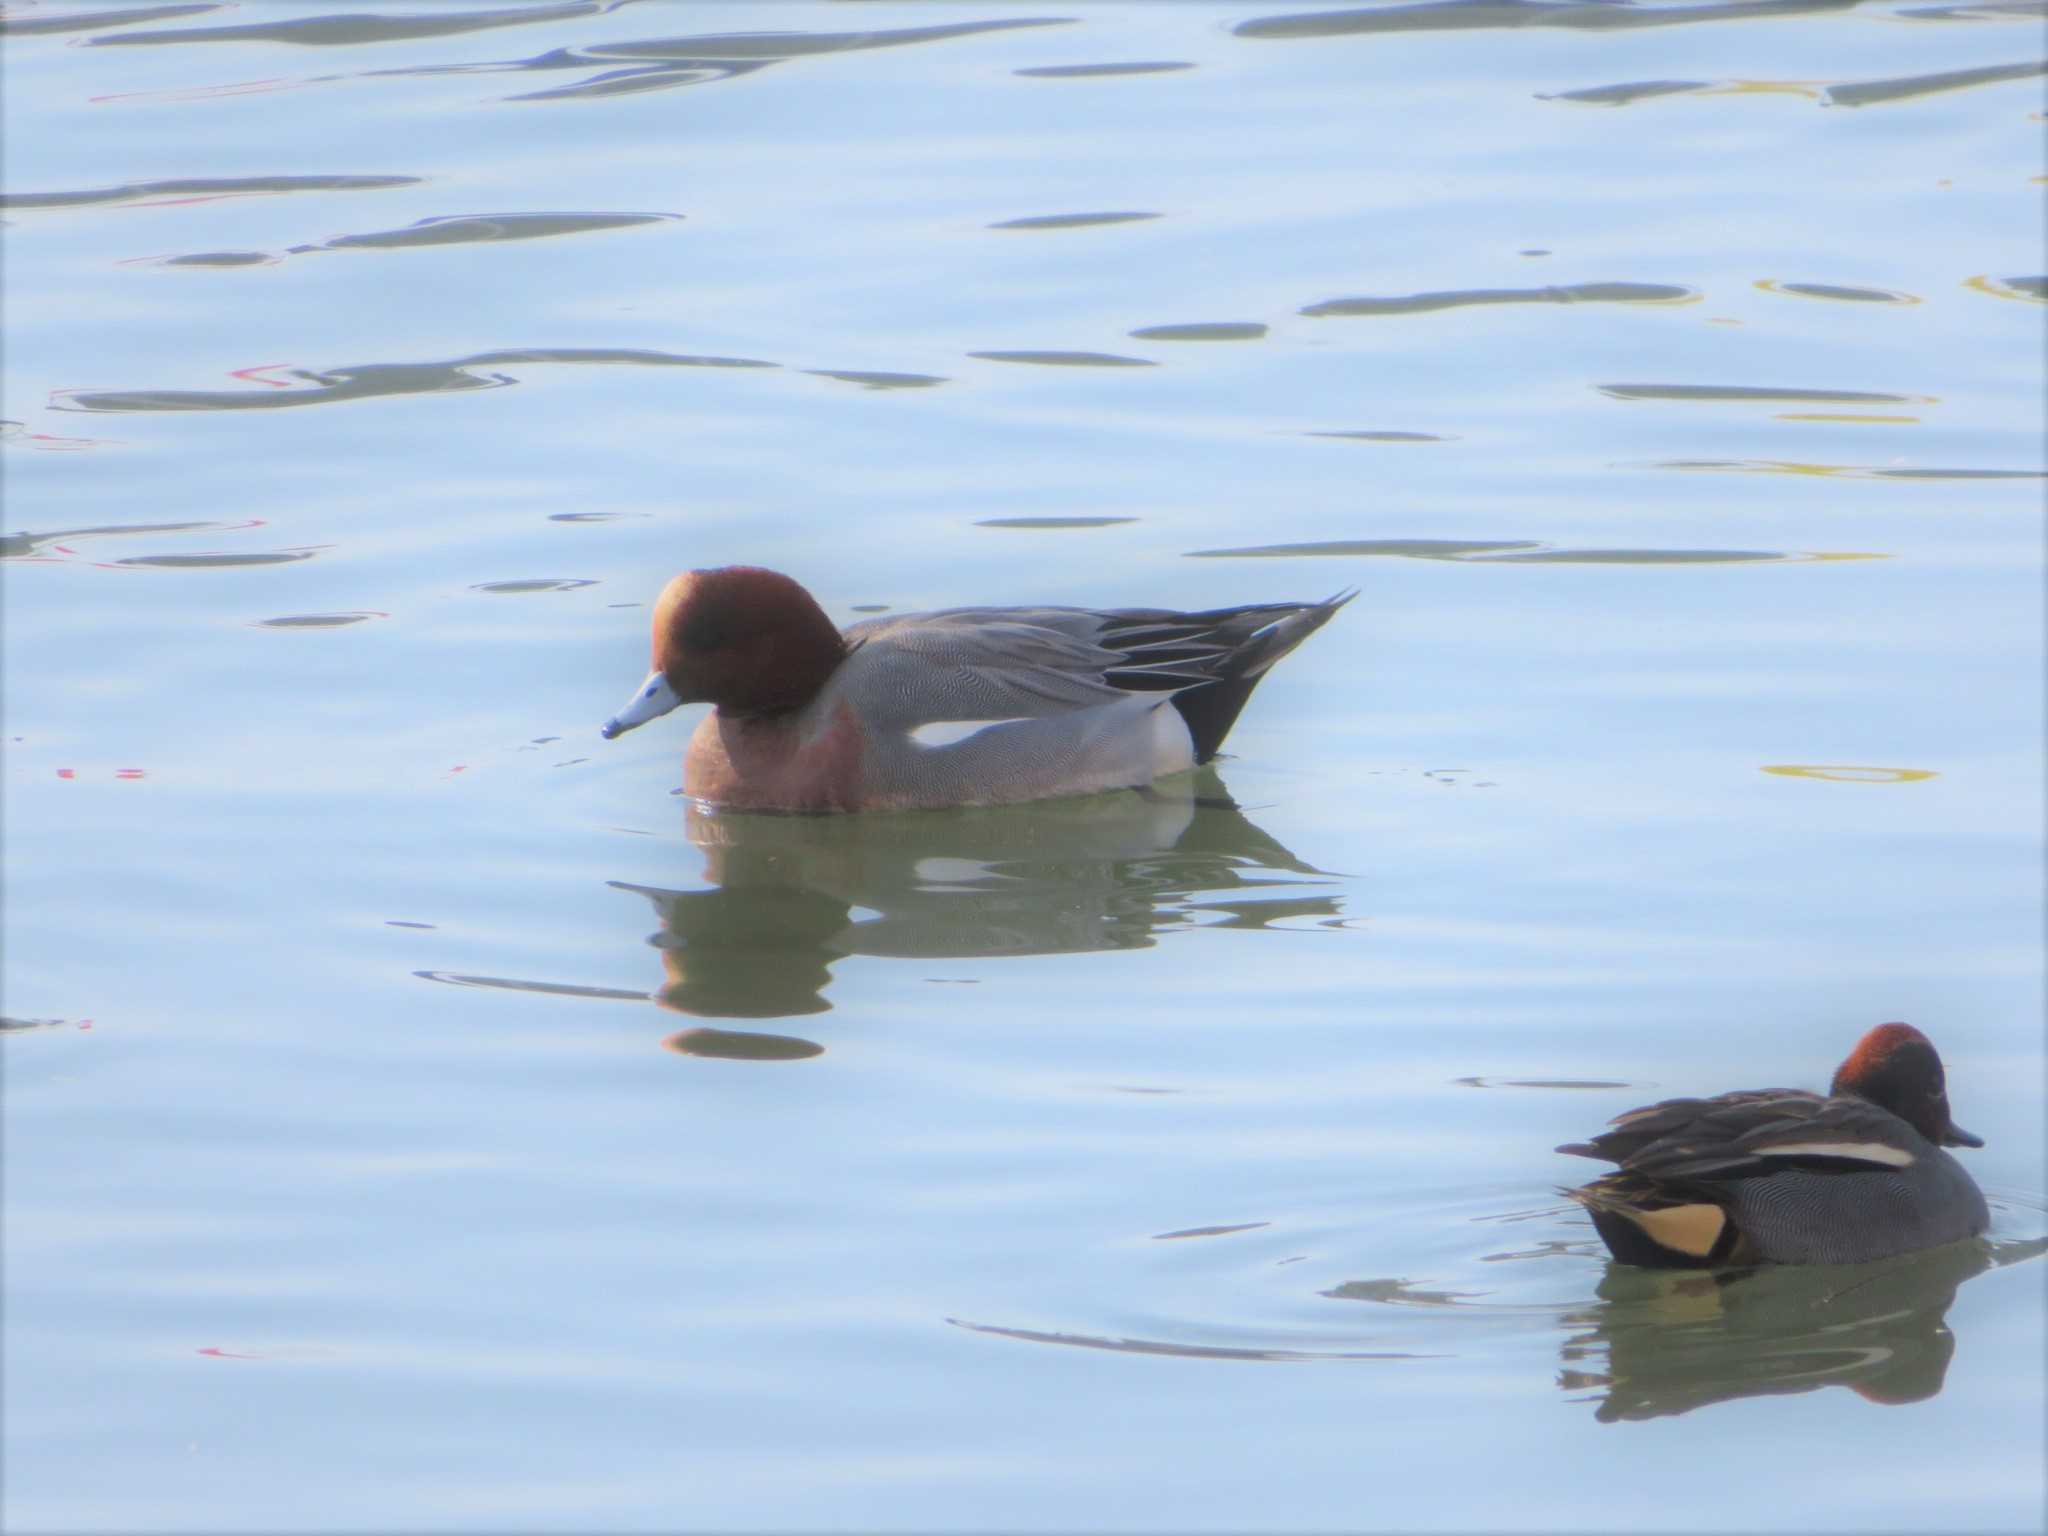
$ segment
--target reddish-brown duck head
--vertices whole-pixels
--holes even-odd
[[[762,568],[737,566],[686,572],[670,580],[656,601],[652,623],[652,672],[628,705],[604,725],[602,735],[609,740],[684,703],[709,702],[725,713],[743,717],[771,715],[798,708],[813,698],[847,653],[847,643],[808,592],[790,577]]]
[[[1829,1092],[1834,1095],[1852,1094],[1883,1107],[1909,1123],[1929,1141],[1939,1146],[1982,1147],[1983,1140],[1954,1124],[1951,1115],[1942,1063],[1929,1039],[1912,1025],[1895,1022],[1878,1026],[1866,1034],[1836,1072]]]

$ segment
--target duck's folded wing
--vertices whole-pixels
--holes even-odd
[[[1131,697],[1165,696],[1218,683],[1232,689],[1239,706],[1257,678],[1355,595],[1347,591],[1319,604],[1261,604],[1188,613],[1159,609],[1092,610],[1058,606],[965,608],[865,621],[845,631],[853,648],[838,680],[860,689],[863,717],[916,726],[927,721],[1041,718]],[[1237,711],[1231,706],[1213,734],[1218,741]]]
[[[1713,1098],[1676,1098],[1623,1112],[1610,1120],[1611,1129],[1585,1142],[1562,1145],[1557,1151],[1625,1164],[1652,1146],[1678,1136],[1716,1136],[1718,1126],[1756,1116],[1810,1110],[1821,1102],[1818,1096],[1795,1089],[1734,1092]]]
[[[871,725],[909,730],[936,722],[1043,718],[1121,700],[1127,693],[1106,679],[1126,658],[1096,643],[1078,627],[1033,622],[1030,610],[961,610],[860,624],[846,631],[855,646],[828,686],[844,695]]]
[[[1618,1116],[1612,1129],[1588,1142],[1563,1146],[1558,1150],[1614,1162],[1626,1170],[1659,1181],[1712,1181],[1753,1177],[1789,1167],[1897,1168],[1911,1165],[1916,1153],[1900,1138],[1901,1120],[1882,1108],[1851,1097],[1827,1098],[1795,1090],[1760,1090],[1705,1099],[1672,1099]]]
[[[1818,1161],[1870,1167],[1902,1168],[1915,1164],[1921,1152],[1920,1139],[1905,1122],[1888,1109],[1852,1096],[1825,1099],[1816,1114],[1788,1123],[1758,1125],[1742,1134],[1741,1147],[1750,1156],[1774,1164]]]

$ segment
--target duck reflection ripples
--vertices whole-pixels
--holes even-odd
[[[960,959],[1147,948],[1159,932],[1208,925],[1243,927],[1343,921],[1333,876],[1301,860],[1251,822],[1228,797],[1212,769],[1145,790],[989,809],[847,817],[744,815],[691,809],[688,835],[705,852],[706,889],[672,890],[614,882],[651,900],[662,926],[652,938],[668,974],[657,1000],[676,1011],[703,1017],[768,1018],[824,1012],[832,964],[848,955]]]

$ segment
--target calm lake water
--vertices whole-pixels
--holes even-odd
[[[10,1530],[989,1529],[2033,1530],[2044,1518],[2042,274],[2039,4],[1446,0],[1342,9],[1223,4],[138,3],[5,0],[5,1508]],[[606,745],[596,731],[645,674],[648,603],[674,570],[739,561],[790,571],[838,618],[1003,600],[1184,606],[1364,593],[1263,683],[1214,772],[1138,794],[980,812],[831,819],[707,816],[675,794],[691,711]],[[1931,1033],[1994,1212],[1990,1240],[1882,1266],[1679,1280],[1615,1268],[1560,1187],[1596,1170],[1551,1149],[1654,1097],[1824,1083],[1862,1029],[1897,1017]]]

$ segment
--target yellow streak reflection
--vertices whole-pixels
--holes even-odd
[[[1894,784],[1924,781],[1939,776],[1935,770],[1847,765],[1762,765],[1761,771],[1775,775],[1812,778],[1838,782]]]
[[[1993,297],[2023,302],[2038,303],[2048,302],[2041,297],[2019,290],[1984,273],[1965,280],[1963,286]]]
[[[1735,80],[1703,90],[1700,94],[1789,94],[1815,100],[1821,99],[1827,87],[1827,82],[1772,81],[1766,80]]]

